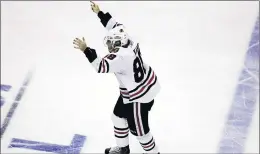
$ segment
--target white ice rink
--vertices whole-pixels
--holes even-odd
[[[103,43],[103,39],[106,33],[97,16],[91,11],[89,2],[43,2],[22,2],[1,1],[1,84],[11,85],[11,89],[7,92],[1,90],[1,96],[6,100],[1,107],[1,153],[43,153],[43,151],[21,148],[9,148],[12,138],[62,145],[69,145],[74,135],[79,134],[87,137],[80,153],[103,153],[105,148],[115,144],[112,122],[110,116],[119,94],[117,81],[113,74],[98,74],[94,70],[83,53],[73,48],[73,38],[84,36],[89,46],[96,49],[99,54],[103,56],[108,52]],[[150,127],[161,153],[217,153],[222,139],[231,106],[245,59],[251,37],[259,11],[259,2],[171,2],[149,1],[151,2],[105,2],[98,1],[101,11],[110,12],[113,17],[126,26],[129,34],[139,42],[144,61],[152,66],[157,75],[162,87],[160,94],[156,97],[154,105],[150,114]],[[254,105],[255,111],[252,115],[252,121],[247,130],[239,133],[246,136],[244,143],[236,143],[236,137],[232,139],[234,149],[239,145],[244,153],[259,153],[259,99]],[[14,102],[28,70],[33,72],[32,78],[19,102]],[[132,134],[129,141],[132,153],[142,153],[142,148]],[[11,118],[8,114],[14,103],[19,104]],[[2,127],[6,118],[10,120],[4,133]],[[259,90],[259,80],[255,87]]]

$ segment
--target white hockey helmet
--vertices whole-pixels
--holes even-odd
[[[110,53],[111,52],[116,52],[115,48],[121,47],[127,44],[128,44],[129,37],[127,33],[126,34],[125,29],[123,25],[119,25],[121,26],[117,26],[109,31],[107,35],[105,36],[104,41],[105,46],[107,46]]]

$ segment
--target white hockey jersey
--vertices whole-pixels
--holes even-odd
[[[119,49],[116,53],[111,53],[102,58],[97,55],[94,49],[88,47],[84,52],[97,72],[100,73],[114,73],[119,83],[119,89],[122,96],[125,104],[134,102],[147,103],[153,100],[160,90],[160,85],[156,75],[152,68],[148,65],[143,62],[140,51],[139,44],[131,41],[130,45],[127,48],[121,47]],[[105,27],[108,30],[112,29],[117,23],[112,17],[107,23]]]

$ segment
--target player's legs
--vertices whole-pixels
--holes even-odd
[[[113,113],[111,117],[114,127],[114,131],[117,147],[106,148],[105,153],[107,154],[111,153],[116,154],[128,154],[130,153],[129,144],[129,135],[128,137],[129,131],[128,124],[126,118],[126,108],[124,102],[123,104],[123,99],[120,95],[114,108],[114,109]]]
[[[128,124],[126,118],[126,114],[125,104],[123,103],[123,99],[120,95],[114,109],[112,116],[112,120],[114,125],[114,133],[116,138],[116,142],[119,147],[124,147],[129,145],[129,136],[128,138],[129,131]]]
[[[131,133],[136,136],[141,145],[146,152],[147,153],[159,153],[158,150],[157,145],[156,147],[155,141],[150,131],[149,124],[148,115],[153,105],[154,101],[149,102],[151,103],[135,103],[127,104],[128,106],[128,110],[130,111],[127,118],[128,123]]]

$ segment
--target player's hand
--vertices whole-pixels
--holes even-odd
[[[92,1],[89,1],[93,4],[91,4],[91,8],[94,13],[98,14],[99,10],[100,12],[99,6]]]
[[[73,40],[73,44],[75,45],[74,48],[79,49],[83,52],[84,52],[87,47],[87,45],[83,36],[82,40],[78,38],[77,38]]]

